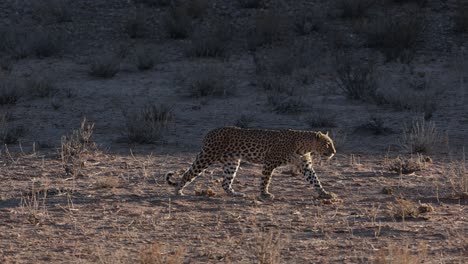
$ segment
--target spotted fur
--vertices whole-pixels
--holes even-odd
[[[275,168],[288,164],[294,164],[298,166],[298,171],[303,174],[308,182],[313,185],[322,198],[332,198],[336,196],[332,193],[324,190],[312,166],[311,153],[316,152],[330,158],[336,153],[332,139],[326,134],[310,131],[286,130],[244,129],[235,127],[225,127],[212,130],[205,137],[202,148],[192,165],[183,175],[181,179],[177,181],[172,180],[174,173],[170,172],[166,174],[166,179],[169,184],[176,187],[176,195],[183,195],[183,189],[207,168],[215,162],[219,162],[223,165],[224,179],[221,186],[231,196],[243,196],[243,194],[235,192],[232,187],[233,180],[236,176],[241,160],[263,165],[262,172],[261,196],[265,198],[274,198],[268,190],[272,177],[272,173]]]

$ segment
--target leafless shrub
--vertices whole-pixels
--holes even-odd
[[[284,37],[288,27],[288,20],[274,11],[266,11],[256,16],[255,24],[255,28],[250,34],[248,41],[249,49],[254,50],[259,47],[266,46],[270,45],[276,41],[280,40]]]
[[[124,113],[126,128],[126,138],[129,143],[137,143],[141,144],[150,143],[155,143],[162,139],[165,130],[169,123],[173,121],[174,117],[172,110],[165,105],[146,104],[145,106],[133,113]]]
[[[50,22],[57,23],[68,22],[72,21],[72,14],[70,5],[70,1],[66,0],[43,0],[41,1],[34,1],[33,6],[33,16],[40,21],[44,23],[48,23]]]
[[[237,120],[234,125],[238,127],[245,128],[249,127],[251,123],[255,120],[253,116],[252,115],[242,114]]]
[[[396,198],[394,202],[389,203],[388,206],[390,216],[397,220],[414,219],[418,218],[422,213],[431,212],[434,210],[433,207],[427,204],[416,203],[403,198]]]
[[[89,154],[96,149],[96,144],[90,140],[92,136],[94,128],[94,123],[88,123],[86,118],[83,118],[79,129],[73,130],[70,135],[62,136],[60,148],[59,152],[59,156],[66,173],[75,177],[81,172],[81,170],[85,164],[88,154]]]
[[[23,211],[28,217],[28,221],[33,225],[37,225],[43,222],[47,219],[48,215],[46,204],[47,192],[40,192],[40,191],[35,189],[33,184],[32,190],[22,195],[21,200],[20,206]],[[43,194],[41,198],[41,193]]]
[[[148,28],[146,23],[147,17],[147,13],[142,9],[137,9],[137,10],[134,15],[128,18],[125,25],[125,30],[129,37],[133,39],[139,38],[143,38],[147,35],[148,31]]]
[[[447,177],[451,187],[452,191],[451,195],[453,198],[464,199],[468,199],[468,172],[465,157],[462,161],[455,161],[445,165],[444,168],[444,173]]]
[[[55,94],[58,90],[53,80],[46,76],[40,75],[35,75],[28,79],[26,83],[26,89],[31,97],[38,97],[40,98],[49,97]]]
[[[185,39],[191,34],[192,30],[192,22],[187,9],[183,6],[175,5],[170,8],[168,16],[165,19],[165,27],[168,37],[175,39]]]
[[[320,127],[321,128],[326,127],[330,128],[332,127],[336,127],[336,114],[330,111],[332,110],[325,108],[321,107],[323,108],[317,108],[310,111],[311,113],[305,119],[306,122],[309,127],[314,128]]]
[[[10,122],[8,113],[4,112],[0,112],[0,143],[3,144],[12,144],[17,143],[19,138],[23,137],[26,131],[23,127],[19,126],[13,126]]]
[[[433,121],[426,121],[422,118],[413,119],[409,126],[404,128],[401,143],[403,147],[411,151],[411,153],[427,153],[432,151],[435,146],[441,142],[441,138],[438,130],[435,125]]]
[[[16,104],[16,103],[23,95],[23,85],[18,80],[10,78],[6,78],[8,79],[1,80],[0,83],[0,106],[3,105],[11,105]]]
[[[141,4],[146,5],[152,7],[162,7],[170,5],[172,0],[135,0],[136,5],[137,4]]]
[[[375,0],[339,0],[338,5],[338,7],[341,11],[341,17],[346,18],[360,18],[366,15],[366,14],[368,10],[375,2]]]
[[[394,2],[402,4],[409,3],[413,3],[419,6],[420,7],[425,7],[427,4],[428,0],[393,0]]]
[[[138,69],[141,71],[149,70],[153,68],[156,62],[157,58],[158,57],[153,49],[146,47],[137,47],[135,51],[135,63]]]
[[[457,7],[454,19],[455,23],[454,28],[456,32],[464,33],[468,32],[468,3],[464,3],[463,1],[458,1],[457,3]]]
[[[253,252],[256,258],[256,263],[267,264],[273,264],[281,262],[281,250],[283,246],[282,243],[282,239],[280,234],[271,231],[267,233],[265,232],[260,232],[255,234],[255,243],[252,247]]]
[[[267,104],[271,107],[273,111],[279,114],[298,114],[304,111],[305,107],[305,103],[299,98],[286,95],[277,93],[275,94],[269,95],[267,99]]]
[[[91,63],[89,71],[89,74],[94,77],[105,78],[111,78],[115,76],[118,72],[120,69],[120,59],[114,56],[108,55],[104,55],[97,58]]]
[[[144,264],[176,264],[183,263],[184,259],[185,249],[182,247],[177,247],[174,252],[169,253],[164,251],[167,251],[166,247],[158,243],[153,243],[153,244],[146,246],[140,251],[139,258],[139,263]]]
[[[227,43],[223,36],[218,34],[218,32],[208,32],[210,33],[202,34],[200,33],[193,36],[191,44],[187,51],[187,55],[191,56],[202,57],[221,57],[225,55],[226,51]]]
[[[389,161],[389,165],[388,167],[389,171],[398,172],[396,173],[403,174],[411,174],[415,172],[420,171],[426,168],[426,163],[430,162],[432,161],[430,157],[421,155],[422,154],[417,154],[416,156],[412,156],[408,158],[398,157],[394,159]]]
[[[367,29],[367,34],[368,46],[380,50],[385,56],[388,62],[389,61],[399,60],[403,62],[410,62],[413,58],[416,51],[417,41],[422,33],[425,29],[425,18],[416,16],[386,16],[381,16],[378,20],[371,23]]]
[[[187,79],[186,90],[189,97],[199,98],[202,97],[219,97],[234,93],[233,91],[227,84],[225,79],[225,75],[223,71],[217,68],[213,67],[205,67],[196,71]]]
[[[253,9],[264,7],[265,3],[265,0],[238,0],[239,3],[242,8],[255,8]]]
[[[396,244],[391,244],[382,249],[378,251],[377,255],[371,263],[380,264],[410,264],[423,263],[427,261],[427,247],[420,245],[418,247],[414,252],[410,249],[408,245],[401,245],[401,243]]]
[[[276,93],[280,93],[290,95],[290,96],[295,95],[297,89],[296,88],[296,84],[288,77],[277,76],[272,74],[263,74],[257,76],[257,86],[263,90],[264,91]]]
[[[377,85],[375,77],[374,64],[372,61],[359,61],[346,54],[342,53],[336,59],[336,65],[337,81],[339,86],[345,94],[347,98],[355,100],[368,101],[374,101],[376,98]]]

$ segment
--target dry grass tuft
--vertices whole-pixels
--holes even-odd
[[[159,243],[153,243],[152,245],[146,246],[140,251],[139,258],[139,263],[144,264],[177,264],[184,263],[184,255],[186,250],[182,247],[176,247],[175,251],[170,253],[164,252],[167,251],[166,246],[162,245]]]
[[[43,98],[52,96],[58,92],[58,90],[53,80],[51,80],[48,76],[40,75],[37,74],[28,79],[26,83],[26,91],[27,89],[29,95],[33,97]]]
[[[105,55],[97,58],[91,63],[89,70],[89,74],[94,77],[103,78],[111,78],[113,77],[119,72],[120,68],[120,59],[114,56],[110,55]]]
[[[227,46],[230,39],[231,29],[229,25],[224,22],[214,29],[206,33],[198,33],[193,35],[191,44],[188,48],[186,52],[187,56],[204,57],[222,57],[226,55]]]
[[[155,143],[161,140],[168,125],[175,119],[172,111],[169,107],[165,105],[148,104],[133,113],[124,113],[126,124],[125,135],[128,143],[138,143],[140,144]]]
[[[197,98],[204,97],[221,97],[229,94],[233,94],[234,91],[227,84],[225,76],[224,71],[220,69],[213,66],[208,66],[197,70],[187,79],[186,90],[189,97]]]
[[[14,105],[23,95],[23,85],[18,80],[10,78],[8,78],[0,81],[0,106],[3,105]]]
[[[388,206],[389,212],[391,217],[398,220],[415,219],[419,218],[421,214],[434,211],[434,209],[431,205],[422,203],[417,203],[407,200],[403,198],[395,198],[395,201],[391,202]]]
[[[135,51],[135,56],[134,60],[137,67],[140,71],[144,71],[152,69],[155,65],[157,60],[158,60],[158,56],[154,50],[148,47],[137,47]]]
[[[428,153],[432,151],[435,146],[441,142],[441,138],[438,130],[436,127],[434,122],[430,121],[426,121],[422,118],[413,119],[409,127],[404,128],[402,137],[401,141],[401,145],[412,153]]]
[[[444,167],[444,173],[447,175],[452,191],[451,197],[455,198],[462,199],[468,199],[468,171],[466,165],[466,160],[451,162]]]
[[[304,111],[305,107],[305,104],[303,100],[297,97],[285,95],[277,93],[275,94],[269,95],[267,99],[267,103],[275,113],[282,114],[298,114]]]
[[[412,156],[409,158],[404,158],[400,157],[400,156],[390,161],[388,168],[391,171],[396,172],[400,174],[411,174],[415,172],[423,170],[426,166],[426,163],[431,163],[432,161],[430,157],[417,154],[416,157]]]
[[[0,115],[0,143],[3,144],[12,144],[17,143],[20,138],[23,137],[26,132],[26,130],[21,126],[15,126],[11,125],[10,120],[10,115],[6,112],[1,112]]]

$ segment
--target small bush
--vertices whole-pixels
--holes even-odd
[[[451,188],[453,198],[464,199],[468,199],[468,172],[465,159],[460,161],[455,161],[448,164],[444,166],[444,174],[447,175]]]
[[[155,143],[162,139],[165,130],[174,117],[171,109],[164,105],[159,105],[147,104],[136,112],[129,114],[125,114],[126,132],[126,138],[129,143],[137,143],[141,144],[150,143]]]
[[[436,145],[441,141],[439,133],[434,123],[426,121],[422,118],[417,118],[412,121],[409,127],[405,127],[403,132],[401,145],[412,153],[427,153],[431,152]]]
[[[143,38],[147,35],[148,31],[147,25],[146,23],[147,17],[146,13],[139,9],[135,14],[135,15],[129,18],[126,23],[125,28],[126,33],[128,34],[130,38],[134,39],[139,38]]]
[[[94,129],[94,123],[89,123],[84,116],[80,124],[80,128],[73,130],[70,135],[62,136],[61,141],[59,152],[59,158],[61,159],[62,165],[68,175],[77,176],[81,171],[84,165],[87,158],[88,154],[96,149],[96,145],[91,139]]]
[[[156,62],[157,58],[157,56],[153,49],[140,47],[136,49],[135,54],[135,63],[137,67],[140,71],[143,71],[148,70],[153,68]]]
[[[50,22],[55,23],[69,22],[72,21],[72,14],[69,0],[43,0],[41,1],[34,2],[33,7],[33,16],[41,22],[46,23]]]
[[[267,11],[260,14],[256,17],[255,24],[255,29],[250,34],[248,39],[249,43],[249,49],[254,50],[259,47],[266,46],[270,45],[276,41],[281,40],[284,36],[287,29],[288,24],[286,19],[277,13],[273,11]]]
[[[258,75],[257,78],[257,86],[262,89],[261,90],[269,92],[277,93],[281,93],[292,96],[296,94],[297,87],[296,86],[292,79],[288,77],[276,76],[272,74],[264,74],[262,75]]]
[[[25,133],[26,132],[24,128],[19,126],[12,126],[9,122],[9,117],[8,113],[0,113],[0,143],[3,144],[13,144],[18,142],[19,138],[23,137]]]
[[[208,68],[201,69],[192,74],[192,77],[188,79],[187,88],[188,96],[196,98],[205,97],[218,97],[227,95],[232,93],[225,81],[225,77],[223,72],[217,68],[211,67],[206,67]]]
[[[253,116],[251,115],[242,114],[237,120],[234,125],[237,127],[245,128],[249,127],[251,123],[255,120]]]
[[[91,64],[89,70],[89,74],[94,77],[105,78],[111,78],[115,76],[118,72],[120,69],[120,59],[119,59],[114,56],[105,55],[95,59]]]
[[[377,84],[376,82],[373,62],[364,62],[356,61],[347,55],[338,56],[336,63],[336,69],[338,85],[349,99],[364,101],[372,101],[376,99]]]
[[[312,110],[310,115],[307,116],[305,120],[308,126],[312,128],[323,127],[327,127],[329,128],[336,127],[336,114],[332,113],[329,109],[323,108],[317,108],[319,109],[314,109]]]
[[[375,0],[340,0],[339,3],[339,7],[338,7],[341,11],[341,17],[346,18],[359,18],[364,17],[367,13],[368,9],[374,4]]]
[[[407,200],[403,198],[396,198],[394,202],[388,204],[388,208],[390,212],[390,216],[398,220],[412,219],[416,219],[423,213],[431,212],[434,210],[432,206],[428,204],[418,204],[414,202]]]
[[[137,4],[141,4],[146,5],[152,7],[161,7],[168,6],[171,4],[171,0],[135,0],[136,5]]]
[[[305,105],[303,101],[301,99],[289,96],[287,96],[280,94],[274,94],[276,95],[272,95],[268,96],[267,100],[267,104],[271,107],[274,112],[280,114],[298,114],[304,111]]]
[[[11,79],[5,79],[1,81],[0,82],[0,106],[3,105],[14,105],[23,95],[23,86],[17,80]]]
[[[27,80],[26,87],[27,85],[26,89],[31,97],[37,97],[42,98],[51,96],[55,94],[58,90],[55,85],[55,84],[51,79],[46,76],[42,76],[36,75]]]
[[[460,0],[457,5],[457,9],[454,17],[455,23],[454,27],[455,31],[460,33],[464,33],[468,32],[468,3],[464,3]]]
[[[405,158],[399,157],[389,161],[389,165],[388,167],[389,171],[398,172],[396,173],[403,174],[411,174],[415,172],[423,170],[426,166],[426,162],[431,162],[431,161],[430,157],[425,156],[418,154],[417,153],[416,157]]]
[[[239,3],[242,8],[251,8],[255,9],[264,7],[265,3],[265,0],[238,0]]]
[[[165,19],[165,27],[168,37],[175,39],[184,39],[188,37],[192,31],[192,23],[189,15],[187,9],[183,6],[175,5],[170,8],[168,16]]]
[[[410,62],[412,59],[416,50],[417,41],[425,29],[425,18],[416,16],[381,16],[378,21],[373,22],[368,28],[367,37],[367,42],[369,47],[376,48],[382,52],[388,61],[399,60],[403,62]]]

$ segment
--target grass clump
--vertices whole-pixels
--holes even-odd
[[[91,76],[101,78],[111,78],[115,76],[118,72],[120,69],[120,59],[114,56],[106,55],[96,58],[90,65],[89,72],[88,72]]]
[[[186,87],[189,97],[197,98],[204,97],[219,97],[227,95],[233,92],[227,85],[225,79],[225,75],[223,71],[218,69],[214,67],[207,67],[194,72],[188,80]]]
[[[172,110],[165,105],[146,104],[145,106],[137,110],[136,112],[128,114],[124,114],[126,126],[126,138],[128,143],[135,143],[142,144],[155,143],[161,140],[166,129],[169,123],[173,121],[174,117]]]
[[[468,172],[465,159],[464,157],[461,161],[455,161],[450,163],[446,165],[444,169],[444,173],[447,177],[451,187],[452,193],[452,198],[464,199],[468,199]]]
[[[428,204],[416,203],[403,198],[396,198],[392,203],[388,204],[389,213],[391,217],[397,220],[416,219],[420,217],[420,214],[434,211],[434,208]]]
[[[329,128],[336,127],[336,114],[332,113],[329,109],[323,108],[318,108],[311,111],[311,114],[306,117],[305,120],[308,126],[312,128],[323,127],[327,127]]]
[[[377,84],[375,74],[374,65],[372,61],[365,62],[356,60],[345,54],[346,55],[341,56],[336,59],[336,64],[337,83],[348,99],[364,101],[374,101],[376,98]]]
[[[23,137],[26,132],[26,130],[21,126],[12,126],[9,119],[11,118],[9,114],[5,112],[1,113],[0,114],[0,143],[3,144],[13,144],[18,142],[19,138]]]
[[[367,13],[368,9],[375,3],[375,0],[340,0],[338,3],[338,7],[341,11],[341,17],[344,18],[354,18],[352,19],[364,17]]]
[[[294,97],[281,94],[274,94],[267,97],[267,103],[275,113],[282,114],[298,114],[304,111],[305,105],[305,104],[301,99]]]
[[[187,9],[182,5],[175,5],[170,8],[169,13],[165,19],[165,29],[168,37],[175,39],[183,39],[188,38],[192,31],[192,21]]]
[[[14,105],[23,95],[23,86],[15,79],[5,79],[1,81],[0,82],[0,106],[5,105]]]
[[[412,60],[416,51],[417,41],[425,29],[425,18],[416,16],[381,16],[378,20],[373,22],[367,29],[367,42],[369,47],[379,49],[385,56],[387,61],[392,61],[399,60],[407,63]]]
[[[422,170],[426,167],[426,163],[431,163],[432,161],[431,157],[420,155],[422,154],[417,154],[416,157],[412,156],[409,158],[404,158],[400,157],[400,156],[394,159],[389,161],[389,165],[388,167],[389,171],[395,172],[401,174],[411,174]]]
[[[401,145],[412,153],[427,153],[431,152],[438,143],[440,143],[440,135],[438,130],[435,125],[435,123],[431,121],[427,121],[422,118],[418,118],[411,121],[410,126],[404,128],[403,132]]]
[[[57,93],[58,89],[57,89],[55,84],[51,79],[46,76],[42,76],[36,75],[27,80],[26,84],[28,93],[33,97],[37,97],[42,98],[49,97]]]
[[[146,47],[138,47],[135,51],[135,63],[137,67],[140,71],[144,71],[152,69],[155,65],[157,60],[157,56],[153,49]]]

